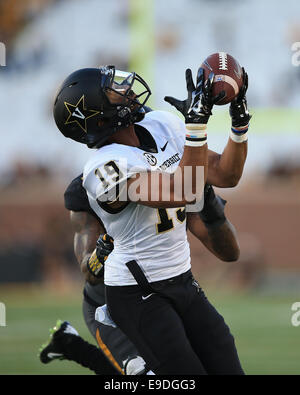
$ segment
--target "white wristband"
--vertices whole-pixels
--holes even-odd
[[[243,134],[239,135],[231,131],[230,132],[230,136],[231,140],[237,143],[242,143],[247,141],[248,139],[248,135],[247,137],[248,133],[247,132]]]
[[[194,123],[196,124],[190,123],[192,124],[186,124],[186,129],[189,131],[195,131],[193,132],[202,131],[206,131],[207,127],[207,125],[205,124],[198,124]]]
[[[202,141],[191,141],[186,139],[185,144],[185,146],[196,147],[200,147],[206,144],[207,143],[207,139],[206,139]]]
[[[207,142],[207,131],[206,133],[207,125],[205,124],[186,124],[186,130],[187,128],[186,136],[186,140],[185,145],[195,147],[199,147],[205,145]]]

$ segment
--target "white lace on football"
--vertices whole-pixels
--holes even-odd
[[[228,63],[227,53],[223,52],[219,52],[219,68],[220,70],[224,70],[224,71],[228,70],[228,66],[227,61]]]

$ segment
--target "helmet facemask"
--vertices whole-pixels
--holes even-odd
[[[107,67],[113,67],[113,75],[110,84],[104,88],[107,97],[111,105],[115,105],[129,108],[130,112],[139,111],[144,105],[148,99],[151,93],[150,89],[147,84],[140,76],[135,73],[126,72],[117,70],[112,66]]]

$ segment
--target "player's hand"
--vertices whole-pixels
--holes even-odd
[[[87,267],[89,271],[94,277],[99,278],[103,277],[104,273],[104,264],[108,256],[114,249],[113,238],[107,234],[103,234],[99,236],[99,237],[96,243],[96,248],[91,255],[87,263]]]
[[[237,97],[231,102],[229,110],[232,121],[232,126],[238,128],[243,127],[248,125],[251,118],[247,107],[247,103],[246,94],[248,87],[248,75],[243,67],[243,84]]]
[[[191,69],[186,69],[186,82],[188,95],[187,100],[181,101],[172,97],[166,96],[164,100],[175,107],[180,112],[184,115],[186,124],[196,123],[203,124],[207,124],[209,118],[212,114],[211,111],[214,104],[225,97],[225,92],[222,92],[213,98],[212,92],[212,86],[214,78],[214,73],[210,73],[207,81],[204,81],[204,69],[200,67],[197,74],[196,88],[193,81]]]

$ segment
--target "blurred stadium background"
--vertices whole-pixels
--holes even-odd
[[[1,142],[0,149],[0,300],[6,307],[6,326],[0,326],[0,374],[86,374],[90,372],[68,362],[54,362],[48,366],[41,365],[37,357],[38,346],[48,337],[48,329],[59,318],[69,320],[87,340],[94,342],[84,324],[81,312],[82,279],[72,251],[72,234],[67,213],[63,206],[63,192],[69,181],[79,174],[90,153],[87,148],[64,138],[56,129],[52,116],[52,102],[57,85],[74,69],[113,63],[119,68],[137,71],[149,82],[154,93],[151,104],[155,109],[172,110],[163,100],[164,95],[185,96],[184,70],[189,66],[195,72],[207,55],[221,50],[231,53],[248,71],[250,82],[248,101],[253,117],[249,134],[249,152],[244,176],[237,188],[219,191],[228,201],[227,213],[238,231],[242,254],[238,263],[222,263],[212,256],[191,237],[193,270],[209,297],[224,316],[235,336],[242,362],[247,374],[300,374],[299,327],[291,326],[292,303],[300,300],[300,247],[299,243],[300,203],[300,68],[292,65],[292,43],[300,41],[300,4],[298,0],[275,2],[271,0],[162,0],[0,0],[0,41],[6,45],[6,67],[0,67]],[[230,123],[227,106],[215,109],[209,125],[209,146],[220,153],[227,141]]]

